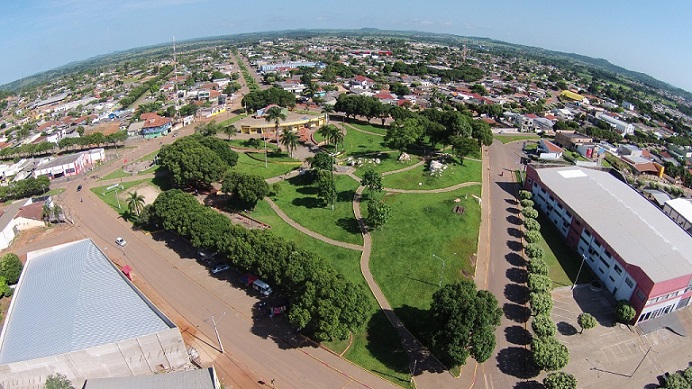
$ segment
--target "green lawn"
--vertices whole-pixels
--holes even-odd
[[[385,196],[384,201],[392,207],[392,215],[383,228],[372,233],[373,245],[370,267],[376,280],[397,314],[405,323],[407,328],[415,334],[423,336],[428,325],[427,320],[427,311],[432,300],[432,293],[437,290],[444,259],[443,283],[451,283],[465,276],[472,278],[474,273],[472,258],[476,252],[480,218],[480,205],[471,195],[480,196],[481,185],[475,185],[447,193],[435,194],[399,194]],[[451,211],[456,204],[467,208],[462,216]],[[460,204],[453,201],[457,198],[461,198]]]
[[[103,177],[99,178],[99,181],[101,181],[118,178],[126,177],[130,177],[133,175],[130,173],[125,172],[122,168],[120,168]]]
[[[369,291],[360,271],[359,263],[361,252],[346,249],[330,245],[310,237],[294,229],[279,218],[266,202],[261,201],[257,205],[251,216],[272,226],[270,231],[274,234],[285,238],[296,243],[302,249],[314,252],[326,259],[330,260],[336,270],[350,281],[365,288],[371,310],[371,317],[363,330],[354,334],[353,343],[344,356],[349,360],[397,384],[408,387],[410,377],[408,372],[407,357],[396,332],[377,305],[376,301]],[[349,341],[337,341],[327,342],[324,345],[338,353],[342,353]]]
[[[385,135],[386,135],[388,127],[384,126],[369,124],[362,122],[351,122],[350,125],[355,127],[361,130],[378,134]]]
[[[221,124],[224,128],[225,127],[234,123],[248,116],[246,115],[248,114],[242,114],[235,116],[219,123]]]
[[[257,152],[264,153],[264,142],[259,149],[253,148],[247,139],[232,139],[225,141],[232,147],[242,148],[253,149],[257,150]],[[279,149],[275,144],[270,142],[267,142],[267,151],[272,152]]]
[[[526,140],[538,140],[541,138],[537,135],[533,134],[493,134],[493,138],[498,140],[505,144],[510,142]]]
[[[400,154],[397,150],[389,153],[380,153],[376,155],[363,157],[365,159],[371,160],[369,159],[380,158],[380,164],[366,163],[358,167],[354,174],[361,178],[367,169],[371,169],[376,172],[381,173],[401,169],[415,164],[419,162],[419,159],[415,156],[411,156],[410,160],[406,162],[400,162],[397,160]]]
[[[116,198],[116,192],[120,198],[123,193],[127,193],[129,189],[147,181],[151,182],[151,180],[140,180],[136,181],[125,182],[121,183],[122,189],[114,190],[105,193],[107,186],[92,188],[91,191],[95,194],[105,203],[111,207],[121,215],[125,214],[127,211],[127,204],[125,200]]]
[[[430,176],[427,171],[427,164],[407,171],[384,176],[382,182],[384,187],[399,189],[420,189],[424,190],[444,188],[465,182],[481,182],[482,165],[480,161],[466,159],[463,165],[449,164],[447,169],[443,171],[441,176],[437,177]]]
[[[268,159],[269,162],[266,168],[263,160],[264,156],[263,152],[261,155],[262,160],[254,159],[243,153],[239,153],[238,156],[239,156],[237,164],[232,169],[239,172],[258,175],[265,179],[285,174],[298,167],[300,164],[291,164],[277,163],[273,162],[271,158]]]
[[[153,152],[138,159],[137,162],[146,161],[153,161],[155,157],[159,154],[160,151],[158,150]]]
[[[582,258],[573,250],[567,246],[562,236],[553,225],[545,216],[540,214],[538,220],[541,226],[541,233],[542,237],[540,244],[543,248],[545,253],[544,258],[549,267],[549,275],[553,282],[554,288],[572,285],[578,271]],[[586,263],[579,278],[579,283],[589,283],[593,278],[588,268]]]
[[[312,176],[307,174],[297,176],[281,183],[281,191],[275,199],[276,204],[292,219],[303,226],[330,238],[348,243],[359,244],[363,243],[357,222],[353,214],[352,201],[354,193],[359,184],[348,176],[335,175],[337,191],[337,202],[334,210],[323,205],[317,198],[317,187],[312,181]]]
[[[384,144],[384,137],[380,136],[367,134],[362,132],[347,129],[347,133],[344,139],[343,145],[340,145],[340,150],[344,147],[348,156],[355,156],[374,152],[393,151],[393,150]]]

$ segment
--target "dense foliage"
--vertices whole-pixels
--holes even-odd
[[[537,366],[542,370],[553,371],[559,370],[566,366],[569,360],[569,353],[567,347],[553,337],[536,337],[532,339],[531,344],[532,357]]]
[[[46,176],[39,176],[38,178],[30,177],[22,180],[12,181],[6,186],[0,186],[0,201],[6,201],[44,194],[50,187],[50,179]]]
[[[220,181],[223,176],[230,167],[234,165],[238,157],[223,140],[213,137],[195,136],[182,137],[172,144],[163,146],[159,154],[159,164],[169,171],[169,177],[173,185],[177,187],[209,187],[211,183]]]
[[[15,284],[18,280],[23,268],[23,264],[17,255],[13,253],[8,253],[0,258],[0,277],[4,277],[8,284]]]
[[[279,106],[292,109],[296,105],[295,97],[291,92],[275,87],[264,90],[256,90],[249,93],[242,98],[242,103],[248,112],[254,112],[271,104],[275,104]]]
[[[496,343],[494,332],[500,321],[502,313],[494,296],[486,290],[477,290],[473,281],[463,280],[446,286],[434,293],[431,308],[432,346],[434,352],[441,361],[449,366],[456,366],[465,364],[468,357],[471,356],[480,363],[484,362],[491,356]]]
[[[329,266],[328,262],[312,253],[300,250],[296,245],[263,230],[248,230],[240,226],[234,226],[227,217],[198,203],[194,197],[175,188],[162,193],[149,208],[149,222],[159,223],[165,229],[174,231],[187,239],[196,247],[212,249],[225,254],[229,262],[241,268],[254,273],[271,283],[291,300],[291,308],[288,318],[292,325],[311,333],[317,340],[343,339],[364,324],[367,316],[367,300],[363,287],[351,283]]]

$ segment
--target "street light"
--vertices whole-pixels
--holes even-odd
[[[217,339],[218,343],[219,343],[221,355],[225,353],[220,337],[217,327],[217,325],[224,316],[225,316],[226,312],[225,311],[217,322],[214,318],[213,314],[210,319],[211,319]]]
[[[579,277],[584,263],[586,259],[586,255],[584,254],[582,254],[582,259],[581,264],[579,268],[578,272],[571,289],[572,291],[575,287]]]
[[[265,161],[265,168],[268,168],[267,155],[267,143],[266,138],[264,133],[264,129],[265,128],[261,127],[261,134],[264,141]]]
[[[445,265],[445,260],[439,257],[433,253],[432,256],[438,259],[442,262],[442,268],[441,266],[440,276],[439,280],[438,287],[441,287],[442,283],[442,279],[444,271]]]

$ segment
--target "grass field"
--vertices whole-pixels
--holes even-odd
[[[378,134],[382,135],[386,135],[387,131],[387,127],[385,127],[378,125],[369,124],[361,122],[351,122],[347,124],[349,124],[361,130]]]
[[[221,122],[219,123],[224,127],[225,127],[234,123],[248,116],[246,115],[248,114],[241,114],[239,115],[238,115],[228,119]]]
[[[121,184],[122,188],[116,191],[112,190],[106,193],[105,194],[107,186],[96,187],[91,189],[92,192],[98,196],[101,200],[112,208],[116,211],[121,215],[125,214],[127,211],[127,203],[121,199],[119,202],[116,193],[119,197],[122,193],[126,193],[128,189],[134,187],[143,183],[152,180],[139,180],[135,181],[125,182]]]
[[[350,281],[365,288],[370,308],[370,319],[363,330],[353,335],[353,343],[344,356],[349,360],[395,383],[409,388],[409,379],[407,358],[396,332],[377,305],[360,272],[359,263],[361,252],[350,250],[330,245],[310,237],[294,229],[279,218],[266,202],[260,201],[251,215],[256,218],[272,226],[271,232],[296,243],[302,249],[314,252],[326,259],[330,260],[336,270]],[[325,346],[338,353],[343,352],[349,341],[338,341],[336,342],[326,342]]]
[[[355,156],[369,153],[393,151],[392,149],[384,145],[384,139],[382,136],[372,135],[357,131],[350,129],[352,130],[347,130],[347,133],[344,139],[343,145],[340,145],[340,148],[345,148],[346,154],[350,156]]]
[[[263,160],[264,156],[263,152],[261,155],[262,160],[254,159],[243,153],[239,153],[238,156],[239,156],[237,164],[232,169],[239,172],[258,175],[265,179],[285,174],[298,167],[300,164],[287,164],[275,163],[270,157],[268,160],[268,164],[266,168]]]
[[[252,147],[248,140],[244,139],[232,139],[230,140],[225,140],[231,147],[235,147],[251,149],[257,150],[257,152],[264,153],[264,145],[263,141],[259,149]],[[267,142],[267,149],[269,152],[273,152],[279,148],[276,145],[270,142]]]
[[[376,158],[380,159],[380,164],[366,163],[358,167],[354,174],[361,178],[367,169],[371,169],[378,173],[382,173],[400,169],[413,165],[419,162],[419,159],[415,156],[411,156],[410,160],[406,162],[398,162],[399,152],[397,151],[386,153],[381,153],[371,156],[365,156],[364,159],[372,159]]]
[[[505,144],[510,142],[526,140],[538,140],[541,138],[537,135],[533,134],[493,134],[493,138],[498,140]]]
[[[98,179],[101,181],[118,178],[127,177],[131,177],[132,175],[131,173],[127,173],[122,169],[117,169],[109,174]]]
[[[541,233],[542,237],[540,244],[544,251],[544,259],[549,267],[549,275],[553,282],[553,287],[571,286],[575,280],[582,259],[578,254],[567,246],[563,238],[548,219],[541,214],[537,220],[541,226]],[[589,283],[593,278],[588,269],[588,264],[582,271],[578,283]]]
[[[292,219],[303,226],[330,238],[348,243],[359,244],[363,243],[359,228],[353,213],[352,202],[355,191],[359,184],[347,176],[335,175],[335,179],[337,191],[337,202],[334,210],[323,205],[317,198],[317,187],[312,181],[312,176],[306,174],[297,176],[281,183],[281,190],[274,200],[279,207]]]
[[[382,229],[372,232],[373,250],[371,257],[371,270],[376,280],[397,314],[414,334],[420,335],[425,333],[427,314],[432,298],[433,292],[437,290],[441,273],[443,284],[455,282],[465,276],[472,278],[474,273],[472,258],[476,252],[480,217],[480,205],[471,195],[480,195],[481,185],[476,185],[447,193],[435,194],[399,194],[385,196],[384,201],[392,207],[392,215]],[[467,208],[463,215],[454,214],[451,209],[457,204]],[[461,198],[461,203],[455,203],[454,198]],[[442,260],[446,261],[442,273]]]
[[[430,176],[427,171],[427,166],[423,165],[411,170],[384,176],[382,182],[384,187],[399,189],[407,189],[411,190],[416,189],[426,190],[443,188],[465,182],[481,182],[482,164],[478,161],[466,159],[463,165],[449,164],[447,169],[443,171],[440,177]]]

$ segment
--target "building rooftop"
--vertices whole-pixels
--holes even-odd
[[[55,355],[134,338],[173,328],[173,324],[138,291],[110,261],[90,239],[86,239],[27,253],[27,261],[11,302],[0,338],[0,365]]]
[[[687,220],[692,221],[692,199],[682,198],[678,198],[676,199],[670,200],[665,203],[678,213],[678,214],[682,216]]]
[[[118,389],[122,388],[137,389],[154,389],[158,388],[165,389],[216,389],[217,378],[213,367],[210,368],[186,371],[170,372],[172,373],[126,377],[100,378],[88,379],[83,388],[86,389]]]
[[[597,234],[601,236],[624,261],[631,265],[639,267],[656,283],[692,273],[692,237],[683,230],[656,207],[628,186],[607,172],[577,167],[560,167],[558,168],[538,168],[536,171],[541,180],[570,208],[582,218]]]
[[[81,157],[81,152],[77,154],[72,154],[59,157],[46,162],[38,166],[39,169],[44,169],[66,165],[72,163],[76,161]]]

